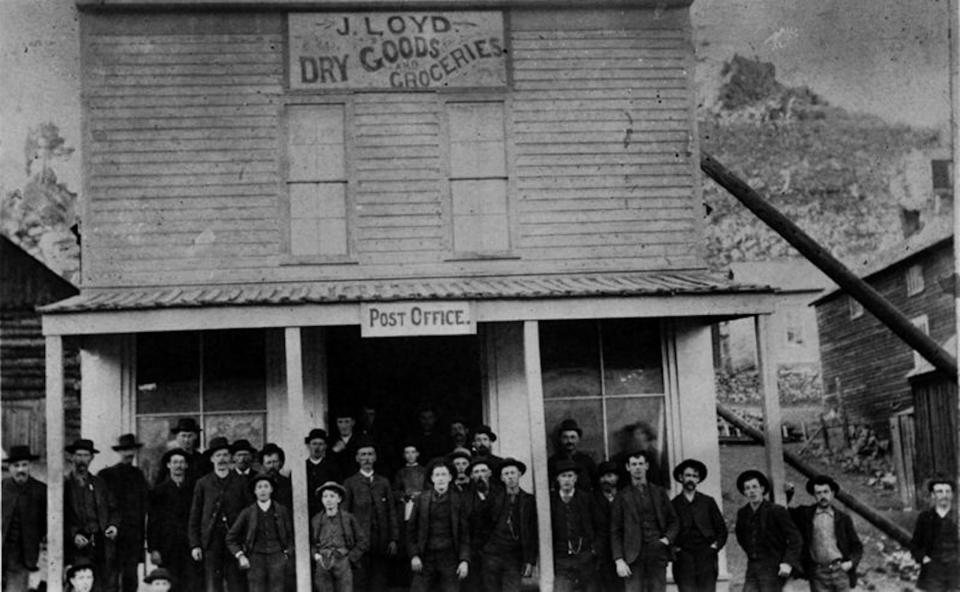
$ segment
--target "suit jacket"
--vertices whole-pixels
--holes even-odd
[[[428,542],[430,519],[429,515],[434,493],[432,489],[423,493],[415,500],[410,521],[410,526],[407,530],[407,551],[409,557],[423,556]],[[460,561],[469,561],[471,556],[470,537],[468,522],[468,503],[466,499],[451,488],[447,493],[450,502],[452,535],[454,543],[454,548]]]
[[[630,490],[632,484],[619,491],[611,509],[610,543],[612,559],[623,559],[628,563],[633,563],[639,555],[642,547],[641,516],[640,508]],[[668,554],[678,534],[679,524],[675,511],[664,489],[652,483],[647,483],[651,502],[654,508],[655,520],[660,531],[658,538],[668,538]]]
[[[600,535],[600,545],[597,552],[602,556],[604,560],[610,559],[612,562],[610,540],[610,528],[613,504],[619,495],[619,491],[612,501],[607,499],[599,488],[593,492],[594,499],[594,503],[597,513],[597,525]]]
[[[917,518],[911,543],[911,553],[917,562],[921,563],[924,556],[934,557],[934,546],[938,532],[936,526],[940,520],[934,508],[930,508],[921,512]],[[957,531],[956,514],[952,508],[945,516],[950,525],[948,529],[955,538]]]
[[[526,491],[520,490],[518,494],[517,503],[520,523],[519,534],[524,564],[535,565],[538,557],[538,535],[536,502],[534,496]],[[507,508],[507,494],[504,488],[491,489],[489,504],[485,507],[488,514],[487,520],[489,524],[494,525],[498,524],[499,518]]]
[[[216,519],[222,514],[226,519],[226,526],[230,528],[244,508],[252,502],[253,497],[246,485],[246,480],[234,471],[229,471],[221,486],[220,480],[214,472],[209,473],[201,478],[195,485],[189,520],[188,535],[190,547],[207,549],[211,541]]]
[[[309,459],[305,460],[308,490],[308,503],[309,513],[311,517],[317,513],[323,511],[323,507],[319,496],[315,494],[316,489],[326,482],[331,481],[341,483],[343,478],[336,460],[328,453],[320,463],[313,463]]]
[[[348,558],[351,563],[357,563],[360,559],[369,549],[369,542],[364,531],[360,526],[355,517],[350,513],[340,509],[337,515],[339,519],[348,553]],[[324,513],[319,513],[311,518],[311,545],[315,553],[320,551],[319,544],[324,523]]]
[[[98,476],[103,479],[118,504],[120,515],[120,522],[116,544],[118,558],[137,558],[139,563],[143,561],[143,552],[145,536],[148,495],[147,481],[142,471],[135,466],[119,463],[99,471]]]
[[[226,535],[226,545],[231,554],[235,555],[242,551],[248,555],[253,552],[258,525],[260,518],[259,505],[255,502],[242,510]],[[289,509],[276,502],[271,502],[274,520],[276,525],[279,541],[284,554],[289,554],[293,548],[293,527]]]
[[[149,494],[149,505],[147,535],[147,547],[149,551],[159,551],[164,562],[170,561],[172,557],[183,555],[190,550],[188,533],[189,529],[189,521],[194,489],[194,484],[185,479],[183,485],[177,486],[171,479],[166,479],[155,487]]]
[[[64,529],[67,543],[72,546],[74,537],[78,534],[82,533],[86,535],[101,534],[110,526],[120,527],[120,513],[115,499],[104,481],[96,475],[88,474],[86,478],[88,486],[93,489],[96,508],[96,516],[98,528],[98,533],[85,533],[85,525],[80,524],[81,509],[79,500],[75,499],[72,486],[73,476],[68,476],[65,481],[64,492]]]
[[[848,572],[851,588],[856,586],[857,577],[856,570],[863,554],[863,547],[849,514],[834,508],[834,531],[838,549],[842,556],[842,561],[849,561],[853,562],[853,568]],[[801,559],[803,570],[808,578],[813,572],[815,565],[811,551],[811,546],[813,539],[813,522],[817,508],[816,504],[795,507],[790,510],[791,517],[800,530],[803,540]]]
[[[369,482],[362,474],[358,472],[344,481],[345,495],[341,508],[354,515],[370,543],[370,552],[375,555],[384,555],[390,542],[399,542],[399,528],[396,509],[393,500],[390,482],[384,477],[378,474],[373,474],[373,481]]]
[[[679,548],[684,548],[688,532],[684,527],[689,518],[703,536],[715,544],[718,551],[725,545],[728,535],[728,530],[722,514],[714,498],[696,491],[692,502],[688,502],[683,493],[678,494],[671,502],[678,517],[680,528],[675,544]]]
[[[47,513],[46,486],[37,479],[30,476],[22,488],[15,483],[11,477],[6,477],[0,483],[0,500],[2,500],[2,521],[1,525],[3,541],[6,542],[10,525],[16,508],[17,496],[24,495],[24,515],[20,515],[20,526],[23,543],[23,560],[25,565],[32,570],[37,570],[40,541],[46,536],[47,520]]]
[[[599,553],[602,548],[602,538],[599,525],[600,521],[599,513],[592,493],[577,489],[569,502],[572,506],[573,513],[579,519],[579,530],[584,533],[581,551]],[[557,548],[557,539],[558,527],[566,518],[564,507],[559,491],[553,490],[550,494],[550,503],[552,531],[554,538],[554,548]]]
[[[799,571],[802,567],[799,562],[802,549],[802,536],[786,509],[768,501],[763,501],[758,508],[760,523],[757,550],[752,548],[750,529],[750,522],[754,512],[748,503],[738,511],[735,529],[737,541],[747,554],[748,558],[756,552],[777,559],[779,563],[789,564],[795,570]]]

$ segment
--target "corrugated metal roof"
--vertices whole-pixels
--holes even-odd
[[[770,287],[736,283],[723,276],[703,271],[677,271],[673,272],[650,272],[512,276],[438,279],[407,279],[364,281],[335,281],[299,283],[86,290],[79,295],[41,308],[43,313],[55,313],[230,306],[315,304],[412,300],[476,300],[635,296],[654,295],[658,296],[758,292],[772,292]]]

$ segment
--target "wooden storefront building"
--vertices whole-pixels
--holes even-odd
[[[102,445],[97,464],[111,463],[107,441],[131,430],[147,443],[140,464],[152,472],[178,417],[193,416],[203,425],[205,442],[216,435],[282,444],[293,472],[296,547],[308,545],[302,439],[311,427],[326,427],[328,410],[369,401],[383,416],[402,424],[423,403],[498,432],[495,454],[518,457],[531,467],[523,484],[548,508],[546,462],[558,422],[574,416],[585,431],[582,447],[599,461],[629,447],[655,448],[664,471],[686,456],[702,459],[711,471],[704,490],[721,499],[710,325],[720,319],[770,314],[771,289],[735,283],[705,270],[689,1],[589,2],[533,0],[313,0],[79,0],[84,118],[85,191],[82,294],[46,308],[48,398],[62,397],[62,338],[80,335],[85,393],[81,430]],[[553,589],[549,512],[540,512],[539,589]],[[307,553],[297,553],[299,591],[309,590]],[[63,449],[63,434],[49,429],[48,448]],[[51,523],[51,548],[62,544]],[[62,495],[51,482],[51,505]],[[49,425],[63,420],[49,407]]]

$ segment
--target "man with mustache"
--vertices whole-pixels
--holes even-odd
[[[38,563],[40,542],[46,535],[46,486],[30,475],[31,464],[40,457],[31,453],[27,445],[14,445],[4,462],[8,463],[9,476],[3,479],[0,484],[2,504],[2,592],[14,592],[28,589],[29,572],[38,570]]]
[[[718,552],[726,542],[728,531],[721,512],[714,498],[697,491],[697,486],[707,477],[707,467],[696,459],[687,459],[676,466],[673,472],[674,479],[682,485],[682,492],[673,498],[672,504],[677,514],[680,528],[675,544],[676,555],[672,568],[674,578],[680,592],[711,592],[715,590],[718,573]]]
[[[588,454],[578,450],[579,444],[583,434],[582,430],[574,419],[566,418],[560,424],[557,431],[557,452],[548,459],[548,465],[551,482],[555,482],[557,474],[557,464],[565,460],[573,461],[579,468],[579,478],[577,482],[577,489],[590,491],[596,482],[597,476],[597,466],[592,457]]]
[[[600,463],[598,467],[598,486],[594,494],[595,506],[597,510],[598,522],[598,530],[606,535],[601,538],[598,553],[598,587],[601,592],[623,592],[623,581],[617,574],[616,568],[613,560],[609,536],[612,511],[612,507],[619,491],[618,487],[620,470],[617,464],[609,459]]]
[[[737,540],[748,559],[743,592],[780,592],[799,564],[802,545],[802,537],[786,509],[765,499],[770,489],[770,482],[763,473],[750,468],[739,475],[736,482],[738,489],[748,502],[738,511],[735,530]]]
[[[116,588],[124,592],[136,592],[139,585],[138,567],[144,560],[145,525],[148,499],[148,486],[144,473],[133,464],[143,443],[137,441],[136,436],[131,433],[119,436],[118,445],[111,447],[120,455],[120,460],[117,464],[99,471],[98,476],[104,480],[119,506],[120,516],[119,534],[116,541],[116,572],[111,580],[106,582],[107,588]]]
[[[915,559],[921,566],[917,587],[924,591],[960,590],[960,558],[957,529],[957,519],[953,504],[956,480],[941,475],[932,479],[927,486],[931,497],[932,505],[918,515],[912,540],[912,553]]]
[[[150,492],[147,535],[147,540],[151,563],[165,568],[171,572],[177,583],[178,589],[185,592],[196,592],[202,589],[202,566],[192,559],[188,536],[190,511],[195,483],[188,479],[188,454],[184,449],[176,448],[166,452],[161,459],[160,466],[167,477]]]
[[[863,554],[863,547],[850,516],[834,506],[833,500],[840,487],[830,476],[820,475],[809,480],[806,486],[807,492],[815,498],[815,503],[791,509],[791,514],[803,537],[802,565],[812,592],[844,592],[856,586],[856,568]]]

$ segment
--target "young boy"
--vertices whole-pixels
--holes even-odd
[[[293,529],[289,509],[273,501],[274,481],[269,474],[257,474],[251,482],[256,501],[241,512],[226,536],[227,549],[237,559],[240,569],[247,571],[248,586],[251,592],[283,592],[286,564],[293,545]]]
[[[311,535],[313,558],[316,565],[314,580],[314,588],[316,592],[353,592],[352,564],[357,564],[368,548],[366,537],[353,515],[339,508],[345,493],[344,488],[336,482],[328,481],[318,488],[316,494],[320,496],[323,509],[311,519]]]
[[[162,567],[153,569],[144,580],[144,583],[149,584],[149,590],[152,592],[169,592],[172,588],[173,582],[173,578],[169,571]]]
[[[67,569],[65,574],[68,584],[68,588],[69,592],[90,592],[93,588],[95,579],[93,563],[88,559],[84,557],[80,557],[71,565]]]

